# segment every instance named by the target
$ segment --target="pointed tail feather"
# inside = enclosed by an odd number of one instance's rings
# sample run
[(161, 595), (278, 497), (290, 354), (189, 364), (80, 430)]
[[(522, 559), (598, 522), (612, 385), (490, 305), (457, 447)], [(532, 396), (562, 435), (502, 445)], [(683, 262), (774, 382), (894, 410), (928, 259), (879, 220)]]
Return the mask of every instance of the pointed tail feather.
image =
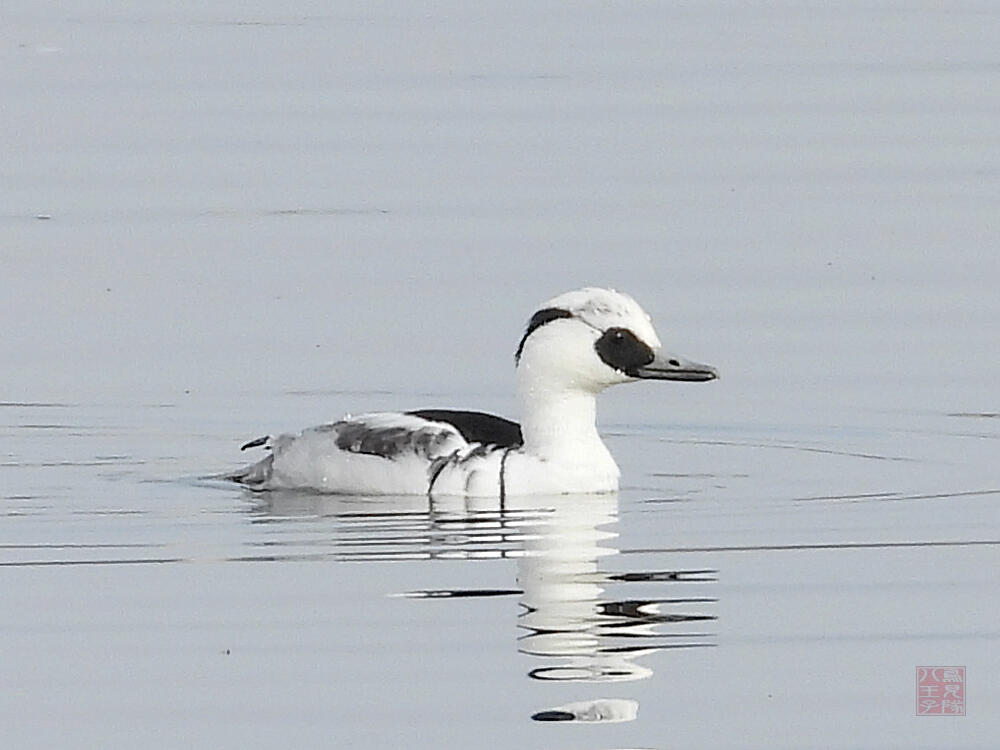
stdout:
[(225, 475), (225, 479), (242, 484), (252, 489), (264, 489), (264, 486), (271, 477), (273, 472), (272, 467), (275, 455), (271, 454), (261, 460), (229, 474)]

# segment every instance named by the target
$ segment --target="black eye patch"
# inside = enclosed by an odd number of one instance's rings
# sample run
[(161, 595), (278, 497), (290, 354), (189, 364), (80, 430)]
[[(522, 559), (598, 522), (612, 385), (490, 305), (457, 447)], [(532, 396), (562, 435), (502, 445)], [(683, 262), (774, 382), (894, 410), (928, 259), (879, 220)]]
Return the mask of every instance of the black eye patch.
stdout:
[(653, 350), (627, 329), (615, 327), (607, 329), (595, 343), (595, 349), (602, 361), (612, 368), (631, 376), (634, 376), (637, 369), (652, 362), (655, 356)]
[(559, 308), (545, 308), (536, 312), (529, 321), (524, 334), (517, 348), (515, 355), (515, 363), (519, 362), (527, 338), (538, 328), (556, 319), (573, 317), (572, 313), (566, 310)]

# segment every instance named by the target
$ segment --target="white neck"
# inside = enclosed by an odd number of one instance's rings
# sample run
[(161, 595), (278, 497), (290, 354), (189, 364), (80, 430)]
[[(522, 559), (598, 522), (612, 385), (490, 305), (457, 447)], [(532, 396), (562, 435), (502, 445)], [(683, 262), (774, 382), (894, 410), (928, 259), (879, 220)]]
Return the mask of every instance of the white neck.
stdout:
[(521, 423), (524, 442), (523, 452), (545, 460), (568, 464), (614, 463), (597, 431), (595, 394), (589, 391), (565, 387), (545, 388), (524, 378), (519, 384), (519, 396), (521, 404)]

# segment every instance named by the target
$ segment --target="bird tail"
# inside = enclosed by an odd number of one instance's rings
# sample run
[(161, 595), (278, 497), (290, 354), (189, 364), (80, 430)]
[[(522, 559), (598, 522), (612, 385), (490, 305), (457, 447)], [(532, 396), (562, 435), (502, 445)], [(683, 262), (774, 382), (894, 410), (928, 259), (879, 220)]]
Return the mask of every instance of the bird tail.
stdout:
[(270, 454), (258, 462), (246, 466), (233, 472), (224, 475), (224, 479), (236, 482), (244, 485), (252, 489), (263, 489), (265, 484), (271, 477), (273, 472), (272, 469), (274, 458), (274, 454)]
[[(261, 460), (225, 475), (225, 479), (242, 484), (252, 489), (262, 489), (273, 473), (274, 452), (271, 452)], [(249, 442), (242, 446), (241, 450), (262, 446), (271, 450), (269, 435)]]

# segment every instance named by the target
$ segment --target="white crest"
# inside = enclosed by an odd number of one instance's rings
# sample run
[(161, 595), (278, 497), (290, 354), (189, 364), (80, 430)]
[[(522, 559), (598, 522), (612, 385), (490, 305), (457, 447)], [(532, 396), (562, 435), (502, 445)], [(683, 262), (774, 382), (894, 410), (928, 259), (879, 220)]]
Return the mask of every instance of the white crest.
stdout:
[(639, 338), (655, 350), (661, 348), (661, 343), (651, 322), (651, 318), (630, 295), (610, 289), (594, 287), (588, 287), (564, 293), (551, 299), (541, 306), (567, 310), (579, 319), (601, 331), (614, 327), (628, 328)]

